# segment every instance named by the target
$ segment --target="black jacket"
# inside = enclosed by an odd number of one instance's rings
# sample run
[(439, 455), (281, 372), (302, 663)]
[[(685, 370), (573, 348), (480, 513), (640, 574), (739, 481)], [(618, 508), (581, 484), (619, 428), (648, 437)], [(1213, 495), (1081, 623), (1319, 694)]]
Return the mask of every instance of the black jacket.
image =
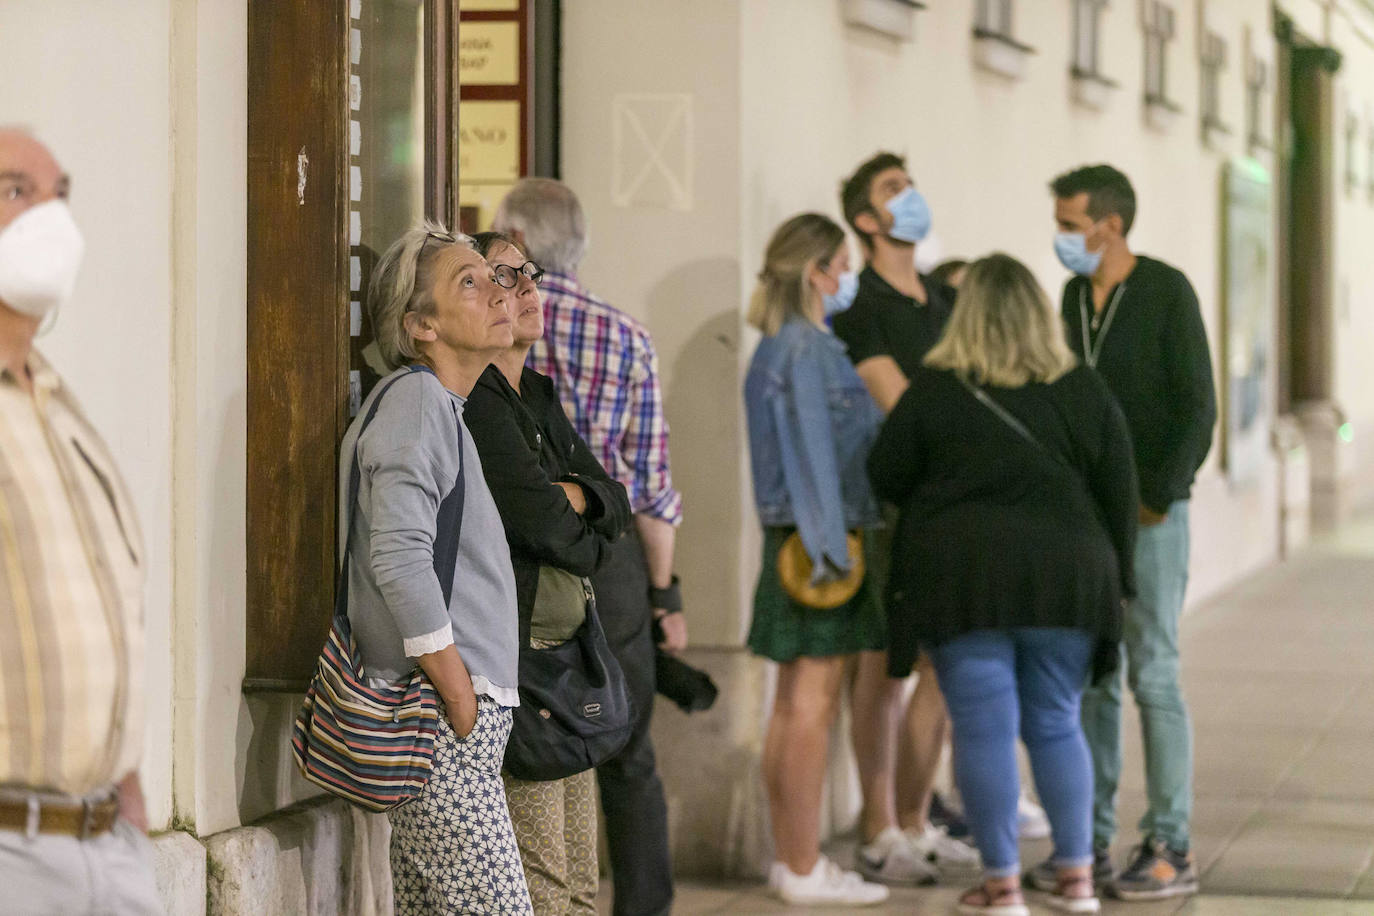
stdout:
[(1020, 421), (1057, 458), (1029, 442), (971, 394), (951, 372), (919, 368), (882, 429), (868, 461), (874, 492), (900, 507), (887, 592), (891, 673), (908, 674), (920, 644), (937, 644), (975, 630), (1021, 627), (1074, 627), (1097, 635), (1101, 649), (1098, 674), (1110, 667), (1122, 627), (1121, 598), (1133, 596), (1137, 493), (1130, 441), (1121, 412), (1099, 376), (1080, 366), (1051, 384), (1035, 383), (1012, 389), (985, 387), (987, 394)]
[[(629, 525), (632, 515), (625, 487), (610, 478), (565, 415), (551, 379), (525, 367), (518, 394), (495, 366), (488, 366), (465, 403), (463, 417), (481, 459), (483, 473), (505, 527), (515, 576), (523, 646), (527, 642), (540, 565), (552, 565), (579, 576), (589, 576), (604, 564), (611, 545)], [(579, 517), (557, 483), (577, 482), (587, 497), (587, 511)]]
[[(1089, 279), (1075, 276), (1066, 284), (1061, 305), (1069, 342), (1080, 358), (1086, 359), (1085, 344), (1098, 352), (1096, 368), (1118, 401), (1131, 433), (1142, 504), (1163, 514), (1173, 501), (1188, 498), (1195, 475), (1211, 447), (1217, 409), (1210, 352), (1197, 297), (1185, 274), (1166, 263), (1142, 255), (1126, 280), (1109, 294), (1099, 331), (1091, 328), (1093, 306)], [(1089, 319), (1086, 337), (1083, 318), (1085, 312)], [(1110, 303), (1119, 295), (1114, 315)]]

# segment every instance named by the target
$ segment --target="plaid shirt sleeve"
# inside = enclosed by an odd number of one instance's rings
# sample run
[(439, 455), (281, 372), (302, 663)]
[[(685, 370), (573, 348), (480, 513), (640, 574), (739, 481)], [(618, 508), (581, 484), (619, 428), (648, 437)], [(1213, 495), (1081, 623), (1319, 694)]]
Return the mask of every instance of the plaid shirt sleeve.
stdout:
[(675, 525), (681, 524), (682, 502), (680, 494), (673, 488), (670, 469), (668, 440), (669, 428), (664, 414), (657, 356), (648, 333), (638, 329), (633, 336), (632, 357), (628, 381), (626, 420), (622, 441), (622, 456), (633, 472), (632, 506), (636, 510)]

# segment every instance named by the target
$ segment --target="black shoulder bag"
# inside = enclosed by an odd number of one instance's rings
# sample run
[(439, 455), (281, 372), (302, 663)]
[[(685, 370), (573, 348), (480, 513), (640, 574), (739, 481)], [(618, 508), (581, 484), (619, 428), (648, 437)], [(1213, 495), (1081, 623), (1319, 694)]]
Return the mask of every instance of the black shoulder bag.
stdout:
[[(582, 578), (580, 596), (572, 599), (585, 602), (585, 618), (572, 637), (563, 643), (537, 648), (531, 645), (529, 616), (522, 614), (519, 624), (518, 690), (521, 704), (513, 710), (513, 727), (505, 750), (504, 767), (514, 778), (530, 781), (547, 781), (561, 779), (597, 767), (619, 753), (629, 741), (635, 720), (624, 672), (610, 650), (596, 610), (595, 596), (587, 579)], [(522, 402), (515, 401), (511, 408), (528, 412)], [(531, 416), (532, 429), (539, 429)]]

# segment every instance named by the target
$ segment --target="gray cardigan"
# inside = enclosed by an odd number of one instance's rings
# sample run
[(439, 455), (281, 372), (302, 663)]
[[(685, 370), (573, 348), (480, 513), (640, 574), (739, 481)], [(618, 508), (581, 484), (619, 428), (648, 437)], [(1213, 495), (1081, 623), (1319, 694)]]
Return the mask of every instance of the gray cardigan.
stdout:
[[(393, 681), (408, 677), (418, 656), (455, 644), (480, 695), (488, 695), (504, 706), (518, 706), (518, 616), (514, 578), (503, 526), (485, 481), (473, 440), (463, 426), (461, 457), (458, 431), (464, 399), (446, 389), (432, 373), (401, 369), (379, 382), (345, 435), (340, 454), (340, 520), (352, 515), (348, 614), (366, 676)], [(451, 597), (447, 607), (433, 565), (436, 518), (440, 502), (452, 490), (462, 461), (466, 464), (463, 520)], [(361, 471), (357, 503), (350, 514), (346, 503), (355, 442)], [(377, 393), (397, 376), (363, 436), (357, 432)]]

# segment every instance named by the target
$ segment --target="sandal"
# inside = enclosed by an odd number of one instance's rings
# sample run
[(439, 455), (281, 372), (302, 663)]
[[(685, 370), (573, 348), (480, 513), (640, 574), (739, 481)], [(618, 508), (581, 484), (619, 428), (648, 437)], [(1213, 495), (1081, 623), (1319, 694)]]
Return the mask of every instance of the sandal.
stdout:
[(960, 897), (957, 907), (958, 912), (970, 916), (1029, 916), (1030, 912), (1024, 901), (1020, 886), (996, 890), (988, 880), (978, 886), (967, 891)]
[(1085, 873), (1072, 875), (1062, 875), (1058, 877), (1056, 888), (1049, 897), (1047, 902), (1051, 908), (1061, 912), (1075, 914), (1097, 914), (1100, 910), (1100, 901), (1096, 895), (1091, 874)]

